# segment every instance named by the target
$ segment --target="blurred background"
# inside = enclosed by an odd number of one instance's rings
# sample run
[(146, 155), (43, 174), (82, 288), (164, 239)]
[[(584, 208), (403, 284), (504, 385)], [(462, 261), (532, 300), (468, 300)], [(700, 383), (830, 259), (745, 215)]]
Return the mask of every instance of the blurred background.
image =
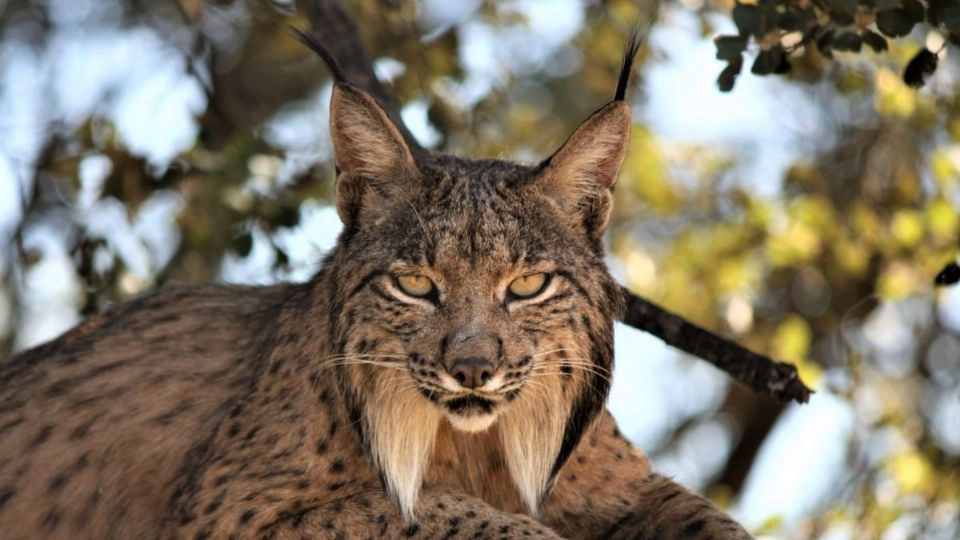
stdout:
[[(612, 97), (625, 38), (633, 21), (657, 13), (631, 95), (635, 121), (630, 150), (617, 187), (610, 265), (623, 283), (660, 304), (764, 354), (799, 365), (803, 379), (817, 391), (809, 404), (785, 406), (738, 386), (703, 361), (683, 356), (652, 337), (622, 326), (617, 328), (617, 367), (610, 404), (625, 433), (650, 455), (656, 467), (728, 509), (757, 535), (781, 538), (960, 538), (960, 286), (936, 291), (931, 285), (938, 270), (957, 256), (960, 222), (960, 74), (956, 46), (939, 51), (941, 66), (923, 90), (908, 88), (899, 77), (905, 63), (925, 44), (936, 52), (945, 38), (920, 26), (882, 52), (835, 52), (829, 60), (807, 47), (792, 52), (789, 76), (740, 75), (732, 92), (720, 93), (714, 80), (725, 64), (715, 58), (714, 36), (735, 31), (729, 0), (665, 0), (658, 5), (626, 0), (346, 0), (383, 81), (388, 81), (409, 127), (424, 146), (463, 155), (535, 160), (549, 155), (581, 119)], [(0, 0), (0, 359), (56, 336), (88, 314), (169, 283), (306, 281), (340, 229), (330, 198), (333, 173), (327, 123), (330, 81), (320, 62), (290, 36), (287, 25), (310, 27), (291, 0)]]

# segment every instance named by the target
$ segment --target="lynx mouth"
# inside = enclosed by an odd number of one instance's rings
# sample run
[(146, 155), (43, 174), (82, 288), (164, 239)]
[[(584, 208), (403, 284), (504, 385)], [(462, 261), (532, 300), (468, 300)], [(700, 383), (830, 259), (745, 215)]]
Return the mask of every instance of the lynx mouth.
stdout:
[(444, 406), (452, 413), (466, 416), (491, 414), (494, 410), (495, 404), (493, 401), (476, 395), (469, 395), (467, 396), (455, 398), (444, 403)]
[(457, 430), (471, 433), (484, 431), (494, 423), (498, 417), (497, 403), (488, 399), (478, 396), (471, 395), (455, 398), (442, 404), (446, 411), (446, 416), (451, 425)]
[(477, 395), (467, 395), (458, 397), (445, 401), (440, 404), (445, 411), (448, 420), (452, 426), (458, 430), (468, 432), (477, 432), (484, 431), (495, 422), (499, 415), (499, 402)]
[(491, 392), (450, 393), (444, 388), (418, 380), (417, 388), (423, 397), (441, 409), (452, 426), (458, 430), (469, 432), (482, 432), (494, 423), (506, 407), (515, 400), (520, 391), (520, 386), (512, 388), (505, 392), (489, 393)]

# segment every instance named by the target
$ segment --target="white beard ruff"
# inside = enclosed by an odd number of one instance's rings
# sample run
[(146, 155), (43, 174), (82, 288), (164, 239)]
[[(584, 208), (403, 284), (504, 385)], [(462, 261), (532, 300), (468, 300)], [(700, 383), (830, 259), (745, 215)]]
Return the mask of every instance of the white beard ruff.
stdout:
[(534, 517), (538, 515), (541, 502), (549, 487), (552, 469), (561, 447), (569, 405), (563, 397), (559, 387), (551, 391), (542, 387), (532, 388), (528, 387), (500, 418), (500, 434), (506, 463), (518, 492)]
[(367, 401), (367, 413), (370, 447), (373, 457), (386, 481), (388, 491), (397, 502), (405, 523), (409, 525), (416, 522), (415, 513), (419, 492), (433, 449), (442, 414), (435, 406), (424, 401), (422, 397), (412, 391), (385, 391), (377, 388), (378, 399)]

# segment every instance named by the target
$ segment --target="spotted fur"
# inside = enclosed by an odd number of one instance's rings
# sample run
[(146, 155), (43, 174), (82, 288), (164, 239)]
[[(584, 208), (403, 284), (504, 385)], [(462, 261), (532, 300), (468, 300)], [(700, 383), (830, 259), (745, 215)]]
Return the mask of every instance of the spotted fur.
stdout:
[[(645, 457), (622, 437), (604, 408), (613, 364), (613, 322), (623, 308), (619, 287), (606, 270), (602, 240), (616, 176), (626, 148), (631, 124), (627, 104), (616, 99), (586, 120), (550, 159), (534, 165), (427, 153), (409, 146), (386, 112), (365, 92), (340, 79), (332, 93), (331, 128), (337, 159), (336, 204), (345, 226), (337, 245), (310, 283), (263, 288), (214, 287), (168, 290), (125, 304), (88, 321), (53, 342), (21, 354), (0, 367), (0, 538), (749, 538), (743, 529), (702, 499), (652, 471)], [(481, 359), (492, 367), (481, 385), (468, 389), (454, 377), (452, 365), (462, 359)], [(547, 275), (542, 290), (527, 299), (510, 296), (510, 281), (533, 272)], [(434, 284), (429, 294), (415, 297), (402, 291), (398, 276), (423, 275)]]

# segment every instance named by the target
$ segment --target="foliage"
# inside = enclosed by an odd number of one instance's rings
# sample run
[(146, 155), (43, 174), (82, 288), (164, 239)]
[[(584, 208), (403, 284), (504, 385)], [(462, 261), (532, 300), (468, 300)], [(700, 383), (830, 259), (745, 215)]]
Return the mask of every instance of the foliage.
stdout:
[[(756, 75), (784, 74), (790, 71), (790, 57), (805, 48), (814, 49), (825, 58), (833, 58), (834, 53), (859, 53), (867, 47), (880, 54), (888, 50), (888, 38), (900, 38), (909, 35), (917, 25), (926, 25), (929, 29), (942, 32), (950, 42), (960, 45), (960, 5), (952, 0), (805, 0), (737, 0), (731, 14), (739, 32), (734, 36), (720, 36), (716, 38), (717, 58), (728, 63), (716, 81), (721, 91), (730, 91), (742, 69), (745, 52), (749, 43), (756, 43), (757, 51), (750, 72)], [(918, 51), (903, 70), (903, 81), (910, 86), (921, 87), (937, 67), (938, 57), (945, 44), (935, 51), (924, 48)]]

